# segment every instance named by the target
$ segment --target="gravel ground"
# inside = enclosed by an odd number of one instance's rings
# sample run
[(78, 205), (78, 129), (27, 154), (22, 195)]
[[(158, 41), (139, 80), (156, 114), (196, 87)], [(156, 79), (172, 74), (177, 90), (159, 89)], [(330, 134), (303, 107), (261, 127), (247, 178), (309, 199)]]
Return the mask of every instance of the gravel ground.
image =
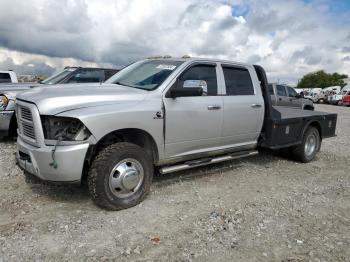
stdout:
[(26, 184), (21, 172), (15, 165), (14, 159), (15, 145), (13, 141), (0, 141), (0, 261), (54, 260), (69, 260), (108, 261), (112, 260), (163, 261), (291, 261), (350, 261), (350, 174), (349, 170), (350, 156), (350, 108), (322, 105), (317, 105), (317, 110), (338, 113), (337, 137), (325, 140), (316, 160), (307, 164), (300, 164), (274, 155), (264, 154), (250, 158), (155, 178), (150, 194), (144, 202), (133, 208), (117, 212), (109, 212), (99, 209), (91, 201), (85, 187)]

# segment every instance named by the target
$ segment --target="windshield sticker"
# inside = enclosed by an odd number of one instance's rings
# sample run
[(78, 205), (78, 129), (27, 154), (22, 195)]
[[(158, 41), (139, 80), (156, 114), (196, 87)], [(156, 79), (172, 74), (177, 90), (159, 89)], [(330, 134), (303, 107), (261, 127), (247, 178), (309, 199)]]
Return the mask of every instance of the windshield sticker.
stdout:
[(166, 70), (173, 70), (177, 67), (174, 65), (161, 64), (156, 67), (156, 68)]

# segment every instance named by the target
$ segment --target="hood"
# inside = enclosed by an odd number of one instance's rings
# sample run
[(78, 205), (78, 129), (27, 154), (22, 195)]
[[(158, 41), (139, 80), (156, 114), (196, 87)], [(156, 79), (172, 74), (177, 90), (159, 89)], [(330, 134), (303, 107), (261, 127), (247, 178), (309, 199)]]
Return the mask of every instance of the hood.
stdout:
[(41, 114), (50, 115), (55, 115), (67, 111), (87, 107), (100, 106), (117, 103), (134, 104), (144, 99), (148, 92), (148, 91), (138, 89), (114, 84), (83, 84), (79, 85), (73, 84), (65, 84), (63, 85), (57, 85), (34, 88), (28, 91), (19, 93), (16, 97), (17, 99), (27, 101), (36, 104)]
[(8, 91), (12, 92), (16, 91), (20, 91), (27, 90), (33, 87), (39, 86), (42, 84), (38, 83), (14, 83), (12, 84), (0, 84), (0, 93), (2, 93)]

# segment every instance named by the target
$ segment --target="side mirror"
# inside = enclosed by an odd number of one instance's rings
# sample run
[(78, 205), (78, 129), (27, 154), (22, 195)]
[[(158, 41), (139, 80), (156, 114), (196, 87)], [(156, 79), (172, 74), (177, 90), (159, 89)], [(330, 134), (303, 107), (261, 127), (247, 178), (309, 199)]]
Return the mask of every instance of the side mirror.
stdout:
[(207, 85), (206, 81), (202, 80), (185, 80), (183, 84), (183, 88), (185, 89), (196, 88), (202, 88), (203, 92), (203, 95), (207, 95)]
[(300, 94), (297, 94), (296, 93), (295, 98), (301, 98), (304, 97)]
[(196, 87), (192, 88), (173, 88), (170, 90), (169, 97), (173, 98), (180, 97), (185, 97), (198, 96), (202, 96), (203, 93), (203, 89), (200, 87)]
[(173, 98), (180, 97), (185, 97), (198, 96), (207, 95), (207, 85), (206, 81), (202, 80), (185, 80), (182, 87), (174, 87), (170, 89), (166, 96), (167, 97)]

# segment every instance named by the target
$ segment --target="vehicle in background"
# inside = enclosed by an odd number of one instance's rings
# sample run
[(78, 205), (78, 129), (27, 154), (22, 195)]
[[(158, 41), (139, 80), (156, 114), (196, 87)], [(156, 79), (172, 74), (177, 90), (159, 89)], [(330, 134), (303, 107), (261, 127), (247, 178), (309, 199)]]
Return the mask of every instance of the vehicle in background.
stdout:
[(16, 136), (17, 124), (16, 116), (14, 113), (14, 101), (17, 94), (39, 86), (63, 84), (72, 84), (101, 83), (108, 79), (119, 71), (118, 69), (75, 67), (66, 67), (64, 70), (54, 75), (39, 83), (22, 83), (5, 85), (5, 84), (0, 85), (0, 137), (12, 136)]
[(6, 71), (0, 71), (0, 84), (9, 83), (18, 83), (18, 81), (16, 73), (10, 70)]
[(304, 96), (308, 95), (308, 93), (312, 90), (310, 89), (304, 88), (306, 89), (300, 88), (294, 88), (295, 91), (299, 94), (303, 95)]
[(313, 100), (314, 100), (315, 103), (329, 103), (330, 99), (330, 95), (331, 96), (338, 93), (341, 89), (341, 87), (339, 86), (330, 86), (332, 87), (327, 87), (323, 89), (317, 94), (315, 95)]
[(307, 110), (314, 110), (313, 102), (303, 97), (303, 94), (300, 94), (294, 90), (295, 89), (291, 87), (286, 85), (271, 83), (268, 85), (271, 98), (272, 105), (291, 107), (296, 107)]
[(35, 177), (47, 181), (79, 183), (86, 178), (92, 199), (98, 206), (111, 210), (125, 209), (139, 204), (149, 192), (155, 168), (164, 174), (219, 162), (256, 155), (259, 148), (282, 149), (289, 150), (295, 159), (302, 162), (309, 162), (313, 160), (320, 149), (323, 139), (334, 136), (338, 115), (288, 107), (272, 106), (265, 71), (261, 66), (214, 59), (168, 58), (161, 59), (148, 59), (136, 62), (125, 68), (105, 83), (99, 86), (88, 84), (82, 86), (73, 94), (71, 85), (61, 89), (53, 88), (40, 88), (19, 94), (16, 99), (16, 113), (18, 117), (17, 162), (28, 178)]
[(317, 98), (318, 94), (322, 91), (322, 88), (312, 88), (308, 95), (305, 96), (305, 98), (310, 100), (314, 102), (318, 99)]
[(350, 91), (346, 91), (348, 92), (343, 96), (342, 100), (342, 104), (345, 106), (350, 106)]
[(349, 90), (350, 92), (350, 84), (347, 84), (339, 93), (334, 95), (330, 97), (329, 102), (330, 104), (337, 105), (342, 105), (343, 101), (344, 94), (345, 96)]

